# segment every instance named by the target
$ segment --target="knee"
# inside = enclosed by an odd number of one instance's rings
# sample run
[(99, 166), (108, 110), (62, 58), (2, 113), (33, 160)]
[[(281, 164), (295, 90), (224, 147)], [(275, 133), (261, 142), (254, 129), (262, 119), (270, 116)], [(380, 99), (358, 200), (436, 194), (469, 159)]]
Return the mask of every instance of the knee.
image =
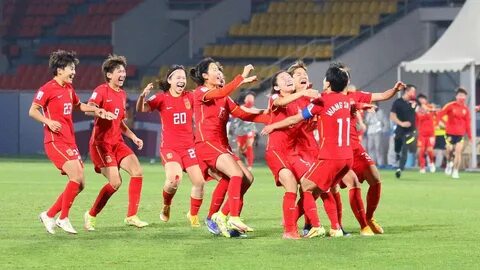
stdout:
[(84, 185), (84, 176), (83, 169), (81, 168), (79, 168), (75, 170), (71, 176), (70, 174), (70, 180), (79, 183), (81, 186)]
[(182, 178), (182, 174), (180, 173), (178, 174), (174, 174), (167, 176), (166, 183), (166, 185), (173, 188), (177, 188), (178, 187), (180, 183)]
[(118, 177), (114, 177), (116, 178), (109, 179), (109, 182), (112, 187), (116, 190), (118, 190), (120, 187), (122, 183), (121, 179)]
[(132, 168), (130, 174), (131, 172), (131, 176), (136, 176), (138, 177), (143, 176), (143, 170), (141, 166), (136, 166)]
[(254, 179), (254, 178), (253, 174), (249, 171), (245, 173), (244, 174), (244, 178), (243, 176), (244, 182), (248, 182), (249, 184), (253, 183)]

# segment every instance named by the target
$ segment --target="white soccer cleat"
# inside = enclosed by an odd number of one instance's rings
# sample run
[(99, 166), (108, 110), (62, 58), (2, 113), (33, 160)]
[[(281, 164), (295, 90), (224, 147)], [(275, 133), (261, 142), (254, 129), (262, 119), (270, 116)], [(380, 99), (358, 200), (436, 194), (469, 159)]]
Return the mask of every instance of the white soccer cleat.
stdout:
[(459, 173), (458, 169), (453, 169), (452, 176), (453, 179), (459, 179), (460, 177), (459, 178)]
[(88, 231), (95, 231), (96, 221), (96, 217), (91, 216), (89, 213), (89, 211), (86, 211), (84, 215), (84, 228)]
[(453, 166), (453, 162), (447, 162), (446, 168), (445, 169), (445, 173), (446, 175), (450, 175), (452, 174)]
[(55, 222), (57, 226), (64, 230), (66, 232), (72, 234), (77, 234), (77, 232), (73, 227), (69, 220), (69, 218), (65, 218), (63, 219), (57, 218), (56, 222)]
[(55, 234), (55, 219), (48, 216), (46, 211), (45, 211), (41, 213), (40, 212), (39, 218), (42, 223), (45, 227), (46, 231), (51, 234)]
[(435, 173), (436, 169), (435, 164), (434, 163), (430, 163), (428, 166), (431, 173)]
[(419, 171), (420, 174), (425, 174), (426, 172), (425, 168), (421, 168)]

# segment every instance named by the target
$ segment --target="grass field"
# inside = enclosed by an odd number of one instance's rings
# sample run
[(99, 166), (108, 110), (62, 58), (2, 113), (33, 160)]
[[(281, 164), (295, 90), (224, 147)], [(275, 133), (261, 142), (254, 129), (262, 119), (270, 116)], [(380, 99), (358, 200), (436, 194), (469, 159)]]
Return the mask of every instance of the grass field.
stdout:
[[(93, 173), (91, 164), (86, 164), (86, 189), (78, 196), (70, 213), (72, 224), (79, 231), (79, 235), (67, 235), (59, 229), (56, 235), (48, 235), (37, 218), (38, 214), (49, 206), (63, 188), (66, 180), (49, 162), (41, 160), (16, 160), (0, 159), (0, 251), (0, 269), (241, 269), (365, 269), (384, 269), (389, 268), (412, 269), (422, 268), (439, 269), (478, 269), (480, 262), (479, 226), (480, 222), (480, 175), (463, 173), (460, 180), (455, 181), (448, 178), (441, 173), (422, 175), (415, 172), (406, 172), (401, 180), (394, 179), (392, 171), (383, 171), (383, 197), (376, 215), (387, 233), (369, 238), (359, 237), (357, 224), (349, 208), (347, 193), (343, 191), (344, 207), (344, 224), (346, 229), (355, 232), (353, 237), (338, 239), (321, 238), (290, 241), (281, 239), (281, 206), (282, 190), (274, 186), (270, 173), (266, 167), (255, 168), (254, 173), (256, 180), (246, 197), (246, 203), (243, 213), (246, 222), (257, 230), (246, 239), (227, 239), (210, 235), (203, 225), (198, 229), (190, 228), (185, 217), (189, 204), (188, 193), (190, 186), (188, 178), (184, 180), (175, 198), (170, 223), (162, 223), (158, 217), (161, 204), (161, 191), (164, 179), (163, 168), (159, 165), (144, 164), (145, 177), (139, 217), (150, 222), (151, 226), (141, 229), (123, 226), (123, 219), (126, 212), (128, 181), (112, 198), (97, 219), (97, 231), (88, 234), (82, 228), (82, 215), (91, 205), (105, 179)], [(214, 183), (208, 183), (206, 195), (200, 214), (205, 216)], [(323, 208), (319, 206), (322, 222), (328, 224)], [(362, 190), (365, 196), (367, 186)]]

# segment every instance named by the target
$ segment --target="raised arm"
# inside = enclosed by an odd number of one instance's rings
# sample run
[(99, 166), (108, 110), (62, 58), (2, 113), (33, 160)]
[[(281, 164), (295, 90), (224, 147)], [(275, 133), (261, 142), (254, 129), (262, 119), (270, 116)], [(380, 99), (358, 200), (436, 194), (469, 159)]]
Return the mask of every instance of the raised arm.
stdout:
[(145, 101), (146, 96), (150, 93), (151, 89), (153, 89), (153, 83), (149, 83), (145, 88), (141, 94), (139, 96), (136, 103), (136, 111), (139, 112), (150, 112), (152, 111), (149, 105)]
[(231, 115), (244, 121), (259, 123), (263, 123), (265, 124), (269, 122), (270, 118), (269, 114), (264, 114), (263, 111), (258, 110), (258, 112), (252, 112), (246, 111), (240, 106), (236, 106), (230, 113)]
[(250, 76), (249, 78), (249, 74), (254, 68), (252, 65), (248, 65), (244, 67), (244, 69), (242, 75), (237, 75), (234, 79), (234, 80), (227, 84), (223, 87), (221, 88), (217, 88), (210, 90), (206, 92), (203, 98), (204, 101), (223, 98), (230, 95), (232, 93), (242, 84), (250, 83), (257, 80), (257, 76)]
[(379, 101), (384, 101), (389, 99), (395, 96), (396, 92), (397, 93), (406, 87), (406, 86), (403, 82), (399, 81), (400, 82), (397, 82), (393, 88), (383, 91), (385, 92), (379, 93), (373, 93), (372, 96), (372, 102)]

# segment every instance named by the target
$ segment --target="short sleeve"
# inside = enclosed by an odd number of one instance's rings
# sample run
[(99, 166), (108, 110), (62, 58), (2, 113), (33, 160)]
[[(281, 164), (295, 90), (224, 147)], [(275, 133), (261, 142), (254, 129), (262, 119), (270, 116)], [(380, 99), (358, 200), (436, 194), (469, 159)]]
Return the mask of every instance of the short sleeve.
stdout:
[(80, 103), (80, 99), (74, 90), (72, 88), (72, 104), (74, 105), (78, 105)]
[(149, 98), (146, 102), (152, 110), (160, 110), (161, 105), (163, 104), (164, 98), (164, 94), (160, 93), (157, 93)]
[(97, 87), (93, 92), (91, 96), (88, 101), (88, 103), (93, 103), (100, 107), (102, 106), (103, 100), (103, 95), (100, 87)]
[(363, 91), (356, 91), (354, 95), (355, 97), (355, 101), (359, 103), (371, 103), (372, 97), (372, 93)]
[(45, 107), (48, 102), (49, 97), (48, 97), (46, 92), (41, 88), (39, 88), (35, 95), (32, 103), (37, 104), (43, 107)]
[(316, 115), (319, 115), (321, 112), (323, 108), (323, 107), (320, 106), (312, 103), (302, 110), (302, 115), (304, 119), (309, 119)]
[(391, 110), (392, 113), (394, 113), (398, 114), (399, 106), (399, 100), (397, 99), (393, 104)]

